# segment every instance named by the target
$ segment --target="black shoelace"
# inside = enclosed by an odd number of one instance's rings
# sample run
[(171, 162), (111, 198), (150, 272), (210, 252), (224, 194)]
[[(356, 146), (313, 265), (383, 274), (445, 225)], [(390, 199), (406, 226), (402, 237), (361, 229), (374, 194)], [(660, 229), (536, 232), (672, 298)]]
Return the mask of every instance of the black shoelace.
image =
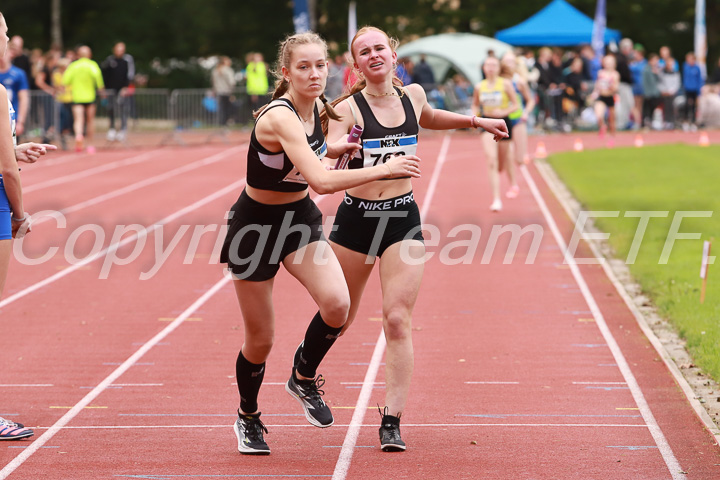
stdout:
[(383, 436), (385, 440), (397, 441), (401, 441), (401, 436), (399, 430), (399, 426), (391, 423), (387, 423), (383, 425), (384, 429)]
[(267, 429), (259, 418), (248, 419), (247, 416), (245, 421), (247, 436), (256, 439), (261, 439), (263, 432), (268, 433)]
[(322, 404), (324, 403), (321, 398), (325, 393), (321, 388), (325, 382), (324, 376), (323, 378), (322, 375), (318, 375), (310, 384), (306, 385), (299, 384), (303, 393), (302, 398), (306, 398), (310, 400), (315, 400)]

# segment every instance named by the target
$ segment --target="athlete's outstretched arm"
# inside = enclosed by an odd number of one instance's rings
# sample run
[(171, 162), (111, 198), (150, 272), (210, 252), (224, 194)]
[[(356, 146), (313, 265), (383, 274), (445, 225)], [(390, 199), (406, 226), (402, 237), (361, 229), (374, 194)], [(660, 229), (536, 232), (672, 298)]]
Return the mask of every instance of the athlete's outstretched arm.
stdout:
[[(313, 190), (321, 194), (333, 193), (384, 178), (391, 178), (397, 176), (405, 176), (420, 177), (419, 157), (410, 155), (399, 157), (394, 157), (386, 163), (369, 168), (349, 170), (327, 170), (317, 157), (308, 144), (304, 129), (299, 119), (291, 110), (278, 108), (270, 111), (264, 115), (262, 120), (256, 127), (256, 133), (261, 143), (266, 139), (275, 139), (279, 147), (286, 153)], [(266, 149), (272, 145), (265, 145)]]
[(57, 146), (50, 144), (40, 144), (32, 142), (28, 142), (15, 146), (15, 155), (17, 162), (22, 161), (26, 163), (35, 163), (41, 156), (45, 155), (48, 151), (57, 150)]
[[(18, 166), (15, 156), (13, 144), (8, 105), (8, 95), (4, 86), (0, 85), (0, 173), (2, 173), (5, 190), (12, 212), (12, 217), (19, 219), (24, 218), (24, 209), (23, 205), (21, 184)], [(13, 221), (13, 230), (21, 224), (22, 220), (19, 222)]]
[[(350, 132), (351, 128), (355, 125), (356, 121), (351, 110), (349, 105), (350, 99), (348, 98), (336, 105), (335, 110), (341, 118), (338, 120), (328, 119), (328, 142), (333, 142), (341, 139)], [(362, 127), (364, 126), (361, 118), (357, 118), (357, 122)], [(357, 108), (355, 110), (357, 113)]]
[(412, 99), (421, 103), (421, 113), (419, 121), (419, 125), (424, 128), (438, 130), (444, 130), (462, 128), (483, 128), (496, 136), (496, 140), (508, 136), (507, 131), (507, 127), (503, 120), (481, 118), (473, 115), (465, 115), (438, 109), (434, 109), (429, 105), (424, 90), (418, 84), (412, 84), (405, 87), (412, 95)]

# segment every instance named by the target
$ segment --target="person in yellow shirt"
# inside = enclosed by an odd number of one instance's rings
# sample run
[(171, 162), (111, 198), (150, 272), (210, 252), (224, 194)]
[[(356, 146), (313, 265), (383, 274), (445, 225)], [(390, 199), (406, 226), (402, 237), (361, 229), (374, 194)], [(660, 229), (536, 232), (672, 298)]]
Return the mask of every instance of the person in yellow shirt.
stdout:
[(87, 142), (87, 152), (92, 154), (95, 150), (91, 143), (94, 133), (94, 122), (96, 111), (95, 101), (97, 96), (97, 91), (103, 89), (104, 85), (101, 70), (97, 63), (91, 59), (92, 53), (88, 46), (80, 46), (77, 52), (79, 59), (70, 64), (63, 75), (63, 84), (70, 87), (72, 96), (75, 138), (76, 142), (75, 147), (76, 152), (82, 152), (84, 142)]
[(482, 116), (505, 120), (509, 136), (496, 142), (494, 133), (486, 132), (481, 133), (482, 145), (489, 164), (490, 181), (493, 195), (493, 201), (490, 207), (491, 212), (499, 212), (502, 208), (502, 202), (500, 196), (500, 172), (506, 168), (509, 174), (511, 186), (506, 195), (509, 198), (517, 197), (519, 189), (515, 176), (515, 163), (509, 160), (509, 148), (512, 137), (512, 125), (509, 116), (518, 109), (519, 105), (515, 91), (511, 81), (499, 76), (500, 70), (500, 63), (498, 57), (488, 56), (482, 68), (486, 78), (475, 86), (472, 105), (473, 111)]
[(59, 110), (59, 120), (58, 131), (63, 150), (66, 149), (65, 133), (72, 132), (72, 96), (70, 87), (63, 85), (63, 75), (67, 68), (70, 64), (70, 60), (66, 58), (59, 59), (55, 70), (53, 70), (51, 78), (52, 86), (55, 92), (55, 98), (56, 106)]
[(251, 57), (252, 60), (248, 63), (246, 70), (246, 89), (247, 93), (250, 97), (250, 104), (253, 112), (262, 105), (267, 102), (267, 98), (269, 87), (267, 73), (267, 69), (262, 53), (254, 53)]

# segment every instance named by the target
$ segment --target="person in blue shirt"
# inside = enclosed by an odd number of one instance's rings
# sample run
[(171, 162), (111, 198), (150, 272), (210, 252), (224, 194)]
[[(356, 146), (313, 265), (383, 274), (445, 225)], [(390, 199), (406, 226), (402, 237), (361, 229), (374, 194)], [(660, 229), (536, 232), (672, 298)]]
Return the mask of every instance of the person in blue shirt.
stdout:
[(672, 52), (668, 46), (662, 46), (659, 51), (660, 58), (659, 63), (660, 67), (668, 72), (674, 73), (679, 71), (678, 63), (672, 56)]
[(4, 85), (7, 90), (8, 96), (17, 115), (16, 124), (16, 134), (19, 138), (24, 132), (25, 121), (29, 110), (29, 86), (27, 76), (23, 70), (13, 65), (6, 54), (0, 60), (0, 84)]
[(634, 98), (633, 120), (637, 128), (641, 127), (643, 120), (642, 112), (644, 99), (643, 80), (643, 73), (647, 65), (647, 61), (645, 58), (645, 54), (644, 47), (637, 43), (634, 48), (633, 59), (629, 66), (632, 78), (632, 90)]
[(411, 72), (412, 68), (412, 64), (408, 58), (402, 58), (397, 61), (396, 75), (402, 82), (404, 86), (412, 83)]
[(685, 93), (686, 102), (684, 111), (685, 115), (685, 120), (683, 124), (683, 129), (694, 129), (696, 121), (697, 99), (701, 89), (704, 83), (701, 70), (696, 61), (696, 57), (692, 51), (686, 54), (686, 60), (683, 66), (683, 86)]

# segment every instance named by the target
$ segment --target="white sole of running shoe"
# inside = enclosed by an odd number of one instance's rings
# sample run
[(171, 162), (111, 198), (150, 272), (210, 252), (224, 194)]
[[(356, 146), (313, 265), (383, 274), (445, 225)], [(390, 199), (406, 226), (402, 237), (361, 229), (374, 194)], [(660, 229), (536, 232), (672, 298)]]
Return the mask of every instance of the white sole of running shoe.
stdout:
[(334, 423), (334, 417), (332, 422), (326, 425), (320, 423), (310, 414), (306, 404), (296, 393), (292, 391), (287, 382), (286, 381), (285, 388), (286, 392), (298, 401), (301, 405), (304, 411), (306, 418), (311, 425), (321, 428), (326, 428), (332, 426)]
[(34, 432), (30, 432), (30, 433), (11, 436), (6, 436), (0, 437), (0, 441), (10, 441), (19, 440), (23, 439), (28, 438), (34, 435)]
[(406, 450), (406, 446), (404, 446), (393, 444), (389, 444), (385, 445), (381, 445), (381, 447), (382, 451), (387, 452), (401, 452)]
[(233, 425), (233, 430), (237, 438), (238, 442), (238, 450), (241, 454), (248, 455), (268, 455), (271, 453), (269, 448), (266, 450), (260, 450), (247, 447), (242, 441), (240, 432), (236, 421)]

